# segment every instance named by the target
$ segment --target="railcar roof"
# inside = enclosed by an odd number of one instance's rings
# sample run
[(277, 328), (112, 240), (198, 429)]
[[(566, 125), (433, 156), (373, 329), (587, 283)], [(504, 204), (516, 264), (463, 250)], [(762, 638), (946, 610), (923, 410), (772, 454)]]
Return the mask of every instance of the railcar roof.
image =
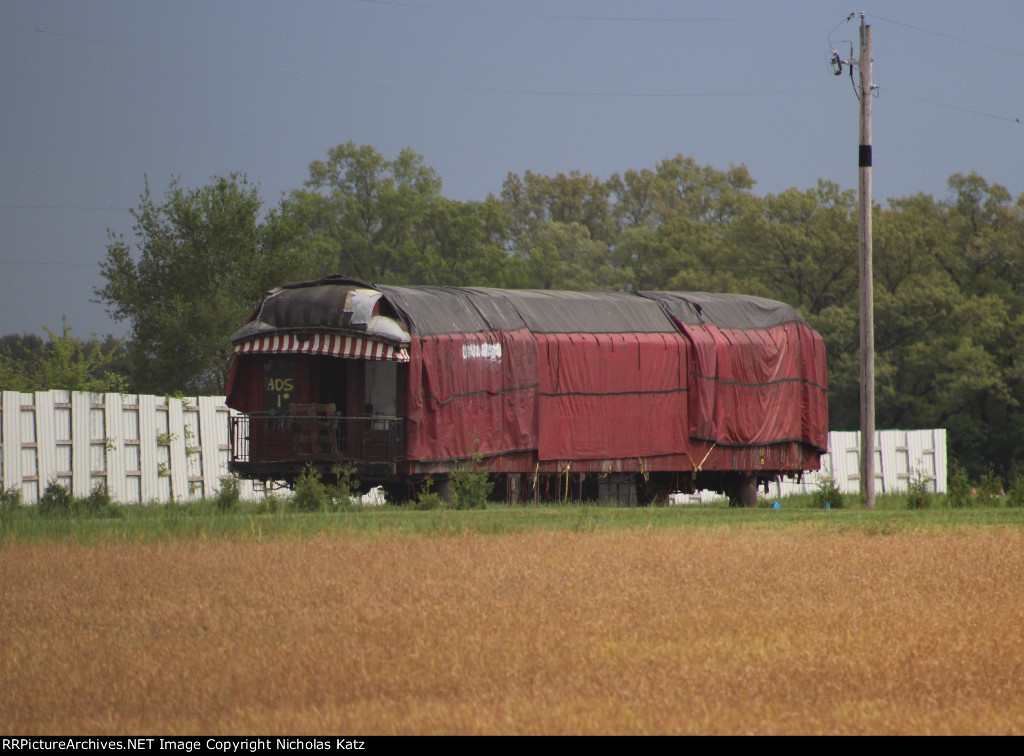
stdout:
[(761, 329), (804, 320), (791, 306), (771, 300), (743, 295), (673, 292), (580, 292), (537, 290), (505, 290), (484, 288), (376, 285), (343, 276), (330, 277), (287, 285), (270, 293), (258, 307), (253, 319), (232, 338), (237, 341), (259, 330), (329, 330), (352, 329), (352, 318), (345, 314), (352, 290), (373, 290), (381, 293), (396, 315), (414, 334), (427, 335), (454, 333), (529, 330), (536, 333), (675, 333), (674, 319), (687, 326), (711, 325), (734, 329)]

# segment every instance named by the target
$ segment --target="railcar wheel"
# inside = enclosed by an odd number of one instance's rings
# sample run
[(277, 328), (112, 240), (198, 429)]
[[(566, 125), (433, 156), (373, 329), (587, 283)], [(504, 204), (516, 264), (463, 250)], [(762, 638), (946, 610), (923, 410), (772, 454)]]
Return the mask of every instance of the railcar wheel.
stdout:
[(384, 488), (388, 503), (399, 505), (403, 505), (409, 502), (413, 497), (413, 486), (407, 481), (395, 482), (385, 484)]
[(729, 480), (726, 491), (731, 507), (755, 508), (757, 504), (757, 480), (756, 475), (745, 476), (743, 475), (737, 475)]

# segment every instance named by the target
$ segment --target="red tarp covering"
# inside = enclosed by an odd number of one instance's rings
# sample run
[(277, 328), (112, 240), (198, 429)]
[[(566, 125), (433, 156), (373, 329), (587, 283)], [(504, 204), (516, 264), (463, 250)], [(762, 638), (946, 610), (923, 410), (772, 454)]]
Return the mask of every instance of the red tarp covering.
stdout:
[(687, 450), (687, 366), (685, 341), (677, 334), (549, 334), (540, 336), (540, 394), (538, 432), (538, 459), (610, 459), (681, 453)]
[(413, 336), (410, 352), (407, 459), (436, 460), (467, 457), (476, 451), (485, 454), (536, 449), (537, 344), (531, 333), (520, 331), (492, 334), (454, 334)]
[(412, 459), (427, 460), (464, 457), (476, 450), (484, 454), (536, 449), (539, 459), (603, 459), (679, 453), (687, 449), (686, 344), (678, 334), (533, 334), (521, 331), (494, 335), (462, 334), (414, 337), (409, 392), (410, 399), (407, 456)]
[(694, 347), (690, 386), (690, 433), (692, 437), (727, 445), (760, 445), (789, 441), (806, 441), (824, 452), (827, 448), (827, 405), (824, 348), (821, 338), (804, 324), (792, 323), (764, 330), (723, 329), (712, 326), (693, 327), (679, 323)]

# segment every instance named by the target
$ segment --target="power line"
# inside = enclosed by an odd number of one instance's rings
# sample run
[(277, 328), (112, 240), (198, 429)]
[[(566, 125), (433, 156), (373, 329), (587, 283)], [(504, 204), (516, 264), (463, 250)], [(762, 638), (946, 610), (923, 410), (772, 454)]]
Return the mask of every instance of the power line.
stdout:
[(127, 211), (133, 208), (115, 206), (111, 205), (105, 206), (101, 205), (97, 206), (87, 205), (56, 205), (34, 204), (16, 204), (0, 203), (0, 209), (37, 210), (70, 210), (93, 211)]
[[(759, 22), (780, 20), (778, 16), (744, 17), (686, 17), (664, 16), (660, 17), (640, 16), (600, 16), (580, 14), (556, 14), (498, 10), (481, 8), (459, 8), (389, 0), (349, 0), (365, 4), (446, 13), (555, 20), (636, 23), (703, 23), (726, 22)], [(808, 16), (800, 16), (796, 18), (812, 18)]]
[[(633, 266), (627, 263), (624, 267), (632, 269), (634, 275), (653, 272), (664, 273), (683, 272), (688, 270), (705, 272), (730, 271), (793, 272), (794, 265), (769, 265), (762, 262), (746, 264), (702, 264), (689, 261), (684, 262)], [(918, 272), (932, 271), (936, 269), (946, 270), (946, 265), (942, 261), (931, 259), (915, 259), (908, 261), (881, 261), (873, 263), (876, 269), (891, 270), (906, 268), (909, 264)], [(98, 267), (102, 261), (91, 262), (57, 261), (49, 260), (0, 260), (0, 265), (74, 266), (79, 267)], [(960, 260), (961, 268), (981, 268), (992, 266), (1018, 267), (1018, 261), (1001, 258), (986, 258), (982, 259)], [(836, 263), (840, 267), (845, 267), (846, 263)]]
[(737, 98), (821, 94), (823, 90), (764, 90), (689, 92), (636, 92), (605, 90), (586, 91), (570, 90), (553, 90), (463, 86), (322, 72), (200, 57), (184, 57), (175, 53), (74, 35), (44, 29), (24, 27), (10, 24), (1, 24), (14, 28), (75, 41), (127, 50), (156, 56), (235, 68), (318, 78), (434, 90), (486, 94), (519, 95), (558, 97), (652, 99)]
[[(887, 93), (896, 95), (942, 107), (988, 118), (1021, 124), (1023, 120), (1019, 117), (1008, 116), (952, 104), (918, 96), (884, 87), (872, 87), (877, 92), (883, 91)], [(967, 39), (950, 35), (878, 16), (874, 14), (866, 13), (863, 15), (889, 23), (936, 36), (1005, 53), (1024, 57), (1024, 53), (975, 42)], [(829, 43), (832, 54), (831, 63), (837, 76), (841, 74), (842, 66), (848, 62), (840, 59), (832, 44), (831, 36), (842, 24), (850, 21), (856, 15), (851, 13), (844, 20), (839, 22), (829, 33)], [(852, 83), (852, 66), (850, 71)]]
[(870, 17), (881, 21), (935, 36), (962, 43), (1011, 55), (1020, 57), (1024, 57), (1024, 52), (1013, 50), (975, 41), (960, 37), (928, 29), (918, 26), (882, 17), (871, 13), (866, 13)]
[(1019, 124), (1023, 123), (1021, 118), (1001, 115), (946, 103), (894, 90), (884, 87), (885, 88), (878, 88), (888, 94), (893, 94), (902, 97), (928, 103), (937, 106), (994, 119)]
[(24, 265), (47, 266), (67, 266), (90, 267), (96, 267), (100, 264), (96, 262), (82, 263), (84, 262), (58, 261), (31, 260), (0, 260), (0, 265)]

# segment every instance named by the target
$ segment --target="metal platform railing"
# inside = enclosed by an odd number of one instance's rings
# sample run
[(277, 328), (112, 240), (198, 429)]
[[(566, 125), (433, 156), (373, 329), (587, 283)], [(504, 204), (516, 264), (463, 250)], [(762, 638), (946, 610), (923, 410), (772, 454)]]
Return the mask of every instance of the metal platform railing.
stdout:
[[(307, 414), (250, 413), (231, 417), (231, 463), (310, 462), (318, 464), (334, 462), (392, 463), (403, 459), (405, 447), (405, 419), (393, 416), (341, 416), (310, 409)], [(319, 408), (325, 405), (307, 405), (312, 408)]]

